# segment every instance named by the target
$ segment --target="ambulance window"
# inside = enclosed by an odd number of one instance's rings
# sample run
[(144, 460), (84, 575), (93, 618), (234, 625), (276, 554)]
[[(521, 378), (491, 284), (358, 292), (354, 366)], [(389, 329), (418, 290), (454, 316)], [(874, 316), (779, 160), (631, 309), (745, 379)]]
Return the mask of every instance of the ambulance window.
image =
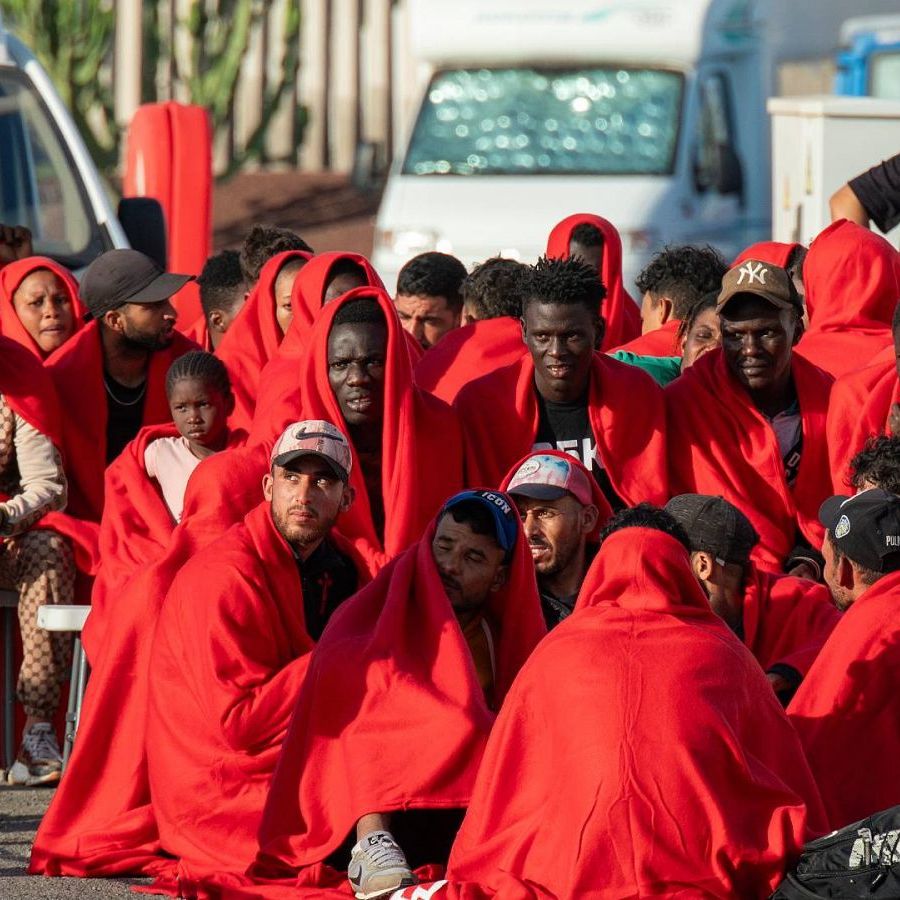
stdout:
[(700, 83), (700, 113), (698, 123), (699, 130), (695, 160), (695, 178), (697, 189), (701, 191), (716, 190), (722, 163), (723, 151), (733, 152), (734, 140), (730, 99), (727, 80), (724, 74), (717, 73), (703, 79)]
[(872, 55), (870, 65), (870, 95), (874, 97), (896, 100), (900, 100), (900, 51), (893, 50), (889, 52), (880, 52)]
[(74, 268), (82, 267), (103, 248), (99, 230), (90, 212), (83, 188), (77, 179), (77, 171), (56, 126), (30, 82), (15, 71), (0, 70), (0, 157), (3, 161), (0, 171), (0, 222), (11, 225), (24, 225), (32, 231), (35, 253), (50, 256)]

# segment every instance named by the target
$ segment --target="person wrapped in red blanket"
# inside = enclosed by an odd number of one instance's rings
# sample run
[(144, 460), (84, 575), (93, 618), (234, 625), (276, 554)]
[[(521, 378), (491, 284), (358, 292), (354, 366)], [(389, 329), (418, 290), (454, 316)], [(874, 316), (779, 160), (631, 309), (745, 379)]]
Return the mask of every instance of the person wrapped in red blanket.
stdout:
[(33, 352), (39, 359), (44, 360), (83, 327), (84, 307), (78, 295), (78, 285), (70, 271), (48, 257), (32, 256), (11, 263), (0, 269), (0, 332)]
[(641, 318), (638, 306), (625, 288), (622, 275), (622, 247), (620, 235), (612, 223), (598, 215), (579, 213), (566, 217), (552, 229), (547, 242), (546, 257), (553, 259), (579, 258), (597, 273), (606, 291), (603, 312), (607, 327), (602, 337), (602, 350), (610, 350), (638, 337), (641, 332)]
[(800, 300), (786, 271), (760, 260), (748, 260), (726, 274), (718, 302), (723, 341), (722, 349), (707, 353), (665, 389), (672, 492), (721, 495), (748, 516), (759, 537), (752, 559), (765, 570), (780, 571), (788, 558), (814, 557), (824, 535), (817, 519), (818, 506), (831, 491), (825, 436), (825, 420), (832, 378), (792, 351), (802, 332)]
[(609, 898), (663, 896), (722, 898), (767, 896), (821, 816), (820, 801), (798, 740), (754, 658), (711, 610), (689, 566), (686, 537), (674, 521), (662, 511), (641, 507), (621, 513), (609, 523), (573, 614), (542, 642), (518, 676), (492, 731), (466, 817), (452, 850), (446, 878), (497, 891), (511, 878), (539, 896)]
[(826, 560), (825, 577), (837, 607), (845, 611), (842, 619), (830, 636), (787, 710), (821, 790), (830, 829), (837, 829), (900, 802), (900, 781), (892, 775), (900, 743), (900, 718), (893, 713), (900, 670), (900, 498), (876, 487), (851, 497), (840, 495), (829, 499), (821, 508), (822, 522), (828, 533), (822, 549)]
[[(462, 436), (456, 416), (450, 407), (413, 385), (408, 343), (388, 294), (371, 288), (356, 288), (323, 307), (309, 336), (306, 350), (291, 379), (293, 390), (284, 390), (279, 410), (270, 410), (271, 427), (280, 427), (295, 418), (318, 418), (337, 423), (349, 435), (354, 461), (351, 483), (357, 495), (353, 508), (343, 517), (341, 531), (376, 568), (417, 540), (446, 497), (463, 486)], [(196, 474), (208, 484), (208, 490), (226, 496), (248, 481), (255, 482), (264, 475), (270, 437), (208, 461)], [(241, 512), (239, 506), (231, 503), (226, 516)]]
[(512, 465), (533, 449), (565, 450), (590, 467), (613, 509), (647, 500), (663, 503), (669, 496), (665, 456), (665, 417), (661, 390), (647, 374), (596, 352), (604, 334), (604, 323), (597, 313), (604, 290), (593, 270), (578, 259), (543, 259), (530, 269), (524, 285), (523, 330), (528, 352), (520, 361), (471, 382), (458, 394), (456, 404), (466, 441), (467, 476), (471, 483), (498, 484)]
[(641, 312), (642, 335), (616, 348), (612, 352), (622, 351), (640, 356), (670, 357), (680, 355), (680, 344), (678, 337), (692, 307), (706, 294), (721, 289), (721, 280), (728, 267), (718, 252), (712, 248), (684, 245), (667, 247), (655, 255), (638, 276), (636, 283), (642, 295)]
[(387, 818), (413, 864), (444, 862), (458, 819), (447, 812), (465, 808), (494, 715), (521, 665), (546, 631), (540, 611), (532, 565), (515, 510), (506, 496), (493, 491), (468, 491), (450, 498), (420, 541), (383, 569), (371, 584), (339, 610), (316, 649), (272, 785), (260, 833), (260, 853), (252, 873), (261, 878), (297, 878), (296, 884), (328, 886), (341, 883), (335, 868), (346, 867), (350, 845), (356, 841), (348, 873), (358, 897), (400, 886), (413, 878), (406, 861), (387, 829)]
[(900, 303), (897, 304), (892, 321), (892, 345), (874, 358), (869, 365), (841, 376), (834, 385), (829, 406), (826, 425), (830, 464), (834, 490), (840, 493), (847, 490), (850, 462), (872, 436), (888, 434), (900, 434), (900, 378), (898, 374), (900, 338)]
[(227, 370), (222, 361), (205, 351), (193, 351), (178, 358), (170, 368), (165, 382), (173, 424), (152, 426), (143, 429), (106, 471), (105, 504), (99, 535), (100, 564), (91, 595), (92, 612), (81, 636), (90, 659), (97, 644), (104, 640), (104, 634), (125, 586), (135, 570), (162, 557), (175, 526), (181, 521), (187, 483), (201, 461), (230, 446), (239, 446), (245, 437), (243, 432), (228, 431), (227, 419), (234, 402)]
[(206, 551), (199, 552), (175, 577), (161, 612), (153, 643), (147, 724), (147, 761), (152, 804), (163, 850), (178, 859), (178, 877), (192, 878), (220, 871), (243, 871), (255, 857), (257, 828), (280, 747), (309, 663), (310, 653), (332, 613), (366, 580), (365, 567), (333, 527), (354, 501), (349, 481), (352, 462), (348, 438), (326, 421), (293, 422), (272, 449), (271, 470), (263, 482), (264, 501)]
[(825, 586), (806, 579), (763, 572), (750, 562), (750, 553), (759, 539), (751, 523), (737, 508), (721, 497), (686, 494), (672, 498), (665, 508), (684, 529), (690, 544), (692, 568), (713, 609), (750, 650), (765, 672), (780, 701), (786, 706), (840, 618)]
[(183, 332), (203, 349), (212, 352), (218, 347), (249, 295), (240, 262), (239, 252), (232, 250), (225, 250), (208, 258), (197, 280), (200, 302), (203, 314)]
[(89, 265), (82, 281), (82, 296), (93, 321), (47, 359), (47, 366), (66, 414), (63, 421), (62, 440), (69, 486), (68, 513), (82, 523), (85, 545), (95, 547), (92, 560), (79, 561), (80, 569), (96, 567), (96, 539), (104, 501), (104, 470), (143, 426), (167, 422), (170, 416), (165, 390), (165, 376), (173, 360), (198, 346), (174, 331), (176, 315), (169, 298), (192, 277), (164, 273), (152, 260), (137, 251), (120, 249), (103, 253)]
[(494, 257), (475, 267), (462, 283), (464, 325), (447, 334), (415, 364), (415, 379), (417, 384), (448, 403), (453, 403), (460, 391), (468, 382), (519, 360), (526, 352), (521, 329), (523, 277), (528, 268), (515, 260)]
[(891, 323), (900, 292), (900, 254), (882, 237), (854, 223), (842, 219), (832, 223), (812, 241), (803, 266), (806, 308), (810, 324), (797, 347), (797, 353), (836, 377), (865, 366), (891, 343)]

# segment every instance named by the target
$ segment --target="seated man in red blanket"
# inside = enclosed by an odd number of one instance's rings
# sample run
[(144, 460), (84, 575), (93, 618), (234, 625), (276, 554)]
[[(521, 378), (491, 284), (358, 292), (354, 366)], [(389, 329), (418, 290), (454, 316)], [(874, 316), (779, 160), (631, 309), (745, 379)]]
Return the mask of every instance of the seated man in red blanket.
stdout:
[(897, 712), (897, 685), (900, 678), (900, 498), (875, 487), (852, 497), (835, 496), (822, 505), (821, 517), (828, 534), (822, 549), (826, 560), (825, 577), (837, 607), (845, 612), (786, 710), (795, 727), (821, 791), (829, 828), (836, 829), (900, 802), (900, 781), (892, 775), (900, 744), (900, 716)]
[(578, 259), (541, 259), (529, 272), (525, 281), (522, 326), (527, 352), (519, 361), (470, 382), (459, 394), (456, 401), (465, 438), (467, 471), (471, 484), (498, 484), (511, 466), (533, 449), (556, 449), (568, 452), (590, 468), (613, 509), (647, 500), (663, 502), (669, 497), (665, 455), (665, 415), (661, 390), (647, 374), (598, 352), (606, 325), (597, 312), (606, 293), (595, 271)]
[(203, 317), (196, 325), (194, 332), (190, 334), (204, 350), (215, 351), (248, 298), (248, 293), (238, 252), (233, 250), (226, 250), (208, 258), (197, 280)]
[(820, 800), (797, 738), (754, 658), (711, 610), (691, 570), (685, 534), (666, 512), (644, 506), (618, 514), (609, 524), (572, 615), (541, 642), (516, 679), (491, 733), (468, 810), (451, 853), (446, 878), (498, 891), (512, 879), (535, 888), (533, 896), (601, 900), (638, 897), (766, 897), (806, 837), (807, 803), (812, 821), (820, 814)]
[(425, 351), (433, 347), (448, 334), (460, 326), (463, 305), (461, 286), (467, 274), (466, 269), (462, 262), (450, 254), (433, 251), (429, 251), (410, 259), (399, 272), (395, 302), (400, 320), (405, 329)]
[(591, 474), (581, 463), (562, 451), (539, 451), (531, 454), (510, 472), (500, 487), (512, 497), (521, 518), (535, 568), (542, 609), (548, 629), (552, 629), (571, 614), (586, 573), (597, 550), (596, 542), (599, 529), (611, 515), (610, 507)]
[(787, 704), (840, 618), (826, 587), (806, 579), (763, 572), (750, 561), (750, 554), (758, 539), (751, 523), (737, 508), (721, 497), (686, 494), (673, 498), (665, 507), (684, 529), (690, 542), (692, 567), (714, 611), (745, 644), (760, 663), (781, 702)]
[(541, 618), (532, 567), (515, 510), (506, 495), (490, 491), (466, 491), (449, 499), (421, 540), (393, 561), (334, 617), (314, 654), (272, 784), (260, 835), (261, 850), (253, 874), (262, 877), (299, 877), (295, 885), (339, 886), (343, 878), (335, 869), (348, 865), (349, 881), (358, 898), (379, 897), (415, 880), (412, 869), (424, 863), (443, 863), (469, 797), (483, 747), (495, 715), (517, 671), (546, 630)]
[(348, 483), (351, 458), (347, 437), (327, 422), (306, 421), (290, 425), (271, 451), (271, 470), (263, 480), (264, 501), (207, 549), (196, 554), (175, 577), (160, 615), (153, 646), (147, 724), (147, 759), (151, 798), (162, 850), (180, 859), (179, 874), (186, 879), (218, 870), (243, 871), (255, 856), (256, 834), (269, 783), (314, 644), (334, 610), (360, 586), (362, 567), (332, 526), (351, 504), (354, 494)]
[(819, 368), (792, 352), (802, 333), (802, 309), (797, 292), (784, 269), (752, 258), (727, 272), (718, 301), (723, 349), (706, 353), (665, 389), (670, 479), (672, 492), (721, 495), (747, 515), (760, 538), (752, 558), (766, 570), (791, 572), (799, 567), (801, 559), (814, 559), (823, 535), (817, 516), (818, 507), (831, 490), (824, 425), (832, 379)]

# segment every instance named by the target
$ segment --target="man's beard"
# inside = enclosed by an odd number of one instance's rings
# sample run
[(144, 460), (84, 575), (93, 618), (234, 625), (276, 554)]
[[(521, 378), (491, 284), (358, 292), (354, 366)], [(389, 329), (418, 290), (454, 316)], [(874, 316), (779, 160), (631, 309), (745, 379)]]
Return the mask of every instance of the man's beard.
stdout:
[(282, 516), (273, 509), (272, 515), (275, 526), (286, 542), (294, 549), (299, 552), (304, 550), (326, 538), (332, 524), (319, 521), (303, 525), (290, 522), (287, 516)]
[(173, 337), (173, 332), (167, 331), (158, 333), (148, 334), (126, 330), (122, 334), (122, 343), (131, 350), (143, 352), (154, 352), (164, 349), (170, 345)]
[[(537, 577), (542, 578), (553, 577), (566, 570), (573, 563), (578, 551), (579, 541), (577, 537), (568, 542), (558, 544), (550, 560), (541, 567), (535, 566)], [(539, 542), (534, 545), (541, 549), (553, 550), (549, 544)]]

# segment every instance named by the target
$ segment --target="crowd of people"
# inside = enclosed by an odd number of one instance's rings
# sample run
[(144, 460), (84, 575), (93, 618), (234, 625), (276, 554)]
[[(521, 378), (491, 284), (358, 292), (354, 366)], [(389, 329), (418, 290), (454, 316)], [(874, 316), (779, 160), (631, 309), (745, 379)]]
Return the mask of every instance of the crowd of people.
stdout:
[[(808, 840), (900, 802), (900, 782), (890, 775), (900, 739), (893, 689), (900, 664), (900, 255), (882, 236), (840, 218), (809, 244), (756, 243), (729, 263), (710, 247), (666, 246), (638, 276), (639, 304), (622, 283), (620, 235), (607, 219), (578, 213), (551, 228), (545, 256), (530, 264), (496, 256), (469, 270), (449, 253), (424, 252), (405, 264), (392, 298), (368, 260), (351, 252), (316, 252), (288, 229), (255, 225), (240, 249), (211, 256), (196, 280), (204, 316), (184, 323), (175, 310), (192, 276), (169, 274), (134, 249), (103, 252), (78, 281), (51, 259), (30, 255), (27, 234), (0, 231), (0, 535), (3, 584), (18, 591), (23, 658), (18, 683), (25, 732), (8, 783), (59, 785), (36, 836), (29, 872), (46, 876), (152, 876), (151, 891), (186, 897), (325, 897), (548, 898), (652, 896), (766, 898)], [(82, 639), (92, 670), (65, 774), (56, 733), (72, 638), (36, 627), (43, 604), (91, 603)]]

